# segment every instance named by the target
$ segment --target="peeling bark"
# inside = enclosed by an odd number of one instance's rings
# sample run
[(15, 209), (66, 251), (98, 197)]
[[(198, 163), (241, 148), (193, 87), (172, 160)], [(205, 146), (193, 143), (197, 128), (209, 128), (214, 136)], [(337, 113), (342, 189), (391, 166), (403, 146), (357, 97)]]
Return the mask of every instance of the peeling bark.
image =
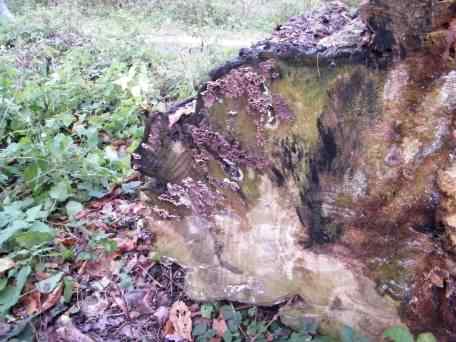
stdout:
[(210, 81), (202, 86), (197, 98), (186, 101), (167, 113), (153, 113), (147, 122), (145, 138), (133, 157), (134, 166), (148, 177), (148, 190), (142, 194), (150, 209), (149, 225), (157, 236), (157, 249), (187, 267), (186, 292), (196, 300), (226, 299), (265, 305), (275, 304), (297, 294), (302, 300), (301, 307), (283, 311), (285, 321), (291, 312), (318, 321), (322, 330), (337, 336), (342, 325), (349, 325), (372, 337), (378, 337), (386, 327), (405, 322), (417, 331), (433, 331), (442, 341), (455, 339), (456, 304), (455, 280), (456, 202), (453, 198), (454, 169), (456, 90), (454, 57), (456, 17), (454, 1), (373, 0), (367, 2), (354, 14), (338, 2), (277, 27), (271, 38), (241, 51), (239, 57), (214, 70)]

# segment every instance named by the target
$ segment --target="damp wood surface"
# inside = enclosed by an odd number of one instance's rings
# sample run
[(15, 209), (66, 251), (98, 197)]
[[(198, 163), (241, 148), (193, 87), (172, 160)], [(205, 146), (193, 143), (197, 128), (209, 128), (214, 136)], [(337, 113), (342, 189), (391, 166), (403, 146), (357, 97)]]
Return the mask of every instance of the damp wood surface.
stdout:
[(279, 26), (270, 38), (240, 52), (239, 57), (214, 70), (210, 81), (202, 85), (197, 97), (177, 106), (168, 113), (151, 113), (146, 126), (146, 137), (133, 158), (135, 165), (149, 180), (142, 197), (149, 209), (148, 227), (156, 234), (158, 251), (187, 268), (186, 293), (198, 301), (227, 300), (263, 305), (273, 305), (298, 295), (301, 301), (283, 309), (282, 316), (296, 315), (318, 321), (323, 333), (337, 336), (345, 324), (375, 339), (389, 326), (407, 323), (415, 332), (432, 331), (442, 341), (452, 341), (456, 336), (456, 218), (455, 126), (456, 94), (455, 45), (456, 39), (456, 6), (454, 1), (374, 0), (365, 2), (357, 12), (349, 11), (343, 4), (335, 3)]

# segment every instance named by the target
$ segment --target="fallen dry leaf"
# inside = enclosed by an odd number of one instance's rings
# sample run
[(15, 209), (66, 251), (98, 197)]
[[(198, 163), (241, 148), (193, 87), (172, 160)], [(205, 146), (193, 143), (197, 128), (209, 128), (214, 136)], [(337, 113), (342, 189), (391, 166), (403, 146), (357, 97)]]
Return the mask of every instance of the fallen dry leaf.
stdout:
[(124, 314), (128, 316), (129, 311), (127, 306), (125, 302), (121, 297), (117, 296), (114, 296), (112, 297), (115, 304), (121, 309)]
[(52, 275), (50, 274), (51, 273), (38, 271), (34, 273), (36, 280), (39, 281), (47, 279)]
[(47, 311), (58, 303), (62, 295), (63, 288), (63, 284), (61, 284), (53, 290), (46, 298), (43, 303), (41, 307), (41, 312)]
[(173, 334), (174, 333), (174, 329), (173, 324), (171, 321), (172, 320), (167, 320), (167, 321), (163, 329), (163, 332), (165, 336), (168, 336)]
[(22, 302), (25, 306), (26, 311), (28, 315), (31, 315), (35, 313), (39, 312), (41, 304), (41, 296), (39, 292), (37, 291), (33, 291), (24, 297)]
[(172, 306), (170, 312), (170, 320), (172, 323), (175, 331), (174, 334), (187, 340), (192, 341), (191, 333), (192, 331), (192, 324), (191, 313), (189, 309), (185, 303), (181, 301), (176, 301)]
[(119, 252), (123, 253), (130, 252), (136, 249), (137, 243), (137, 238), (115, 238), (112, 240), (116, 241), (117, 247)]
[(169, 308), (165, 306), (161, 306), (155, 311), (156, 312), (152, 315), (155, 316), (160, 323), (163, 323), (169, 316)]
[(219, 337), (223, 337), (227, 329), (227, 325), (222, 315), (218, 319), (214, 319), (213, 321), (213, 325), (212, 327), (213, 329)]
[(113, 254), (111, 255), (99, 255), (96, 260), (84, 261), (79, 270), (78, 269), (78, 274), (87, 274), (93, 277), (98, 278), (109, 277), (113, 274), (117, 264), (118, 263), (114, 260), (117, 255)]
[(84, 260), (79, 268), (78, 272), (77, 272), (79, 275), (84, 274), (85, 270), (87, 266), (88, 262), (86, 259), (85, 262)]
[(136, 311), (141, 314), (150, 314), (154, 312), (153, 307), (151, 306), (153, 294), (150, 290), (141, 289), (132, 290), (128, 291), (125, 295), (125, 299), (129, 306)]
[(76, 342), (74, 341), (83, 342), (94, 342), (94, 340), (88, 336), (84, 334), (78, 329), (76, 328), (71, 320), (71, 318), (66, 315), (59, 317), (58, 324), (62, 326), (56, 330), (56, 333), (61, 340), (65, 342)]
[(70, 236), (71, 237), (66, 237), (58, 238), (56, 239), (57, 243), (64, 245), (66, 247), (71, 247), (77, 244), (78, 243), (78, 239), (76, 237)]
[(101, 315), (105, 312), (109, 305), (109, 302), (104, 298), (102, 298), (98, 292), (95, 292), (94, 294), (86, 298), (82, 301), (80, 305), (81, 311), (86, 317), (96, 317)]
[(43, 298), (43, 295), (37, 291), (33, 291), (28, 294), (23, 298), (22, 302), (28, 315), (30, 315), (38, 313), (42, 313), (50, 309), (56, 305), (59, 301), (62, 295), (63, 289), (63, 285), (61, 284), (50, 293)]

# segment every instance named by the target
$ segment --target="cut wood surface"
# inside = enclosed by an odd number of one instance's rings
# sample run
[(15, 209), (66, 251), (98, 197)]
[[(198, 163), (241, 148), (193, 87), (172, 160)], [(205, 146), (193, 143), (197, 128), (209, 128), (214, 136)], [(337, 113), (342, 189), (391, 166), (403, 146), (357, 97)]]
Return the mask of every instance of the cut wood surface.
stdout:
[(455, 145), (456, 77), (455, 65), (456, 8), (454, 1), (374, 0), (364, 3), (356, 13), (337, 2), (304, 16), (292, 18), (275, 30), (270, 38), (240, 52), (239, 57), (214, 70), (196, 98), (183, 102), (167, 113), (150, 113), (143, 142), (133, 157), (134, 166), (148, 177), (148, 185), (142, 196), (149, 209), (149, 228), (155, 232), (160, 253), (177, 261), (187, 269), (186, 293), (194, 299), (204, 301), (223, 299), (270, 306), (297, 295), (302, 300), (281, 310), (282, 320), (291, 323), (302, 318), (318, 321), (323, 332), (337, 336), (345, 324), (371, 337), (378, 337), (388, 326), (407, 323), (415, 331), (433, 331), (442, 341), (456, 339), (456, 257)]

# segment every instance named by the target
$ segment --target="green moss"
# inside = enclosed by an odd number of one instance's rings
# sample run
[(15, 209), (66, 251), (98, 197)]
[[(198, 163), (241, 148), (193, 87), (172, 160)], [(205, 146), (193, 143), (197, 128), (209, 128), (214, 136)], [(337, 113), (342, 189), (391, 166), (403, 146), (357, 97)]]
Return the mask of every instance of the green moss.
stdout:
[(243, 193), (250, 201), (254, 201), (258, 199), (260, 197), (259, 186), (259, 178), (256, 172), (252, 170), (245, 170), (244, 180), (243, 181), (241, 187)]
[(252, 116), (247, 113), (247, 100), (243, 98), (232, 99), (224, 97), (222, 101), (217, 103), (210, 109), (211, 119), (211, 123), (214, 124), (217, 130), (222, 133), (231, 135), (244, 146), (254, 147), (257, 146), (256, 132), (257, 128)]
[(387, 263), (381, 264), (376, 271), (378, 275), (378, 279), (385, 282), (393, 280), (403, 280), (405, 274), (406, 274), (405, 269), (401, 266), (400, 266), (396, 260), (392, 260), (391, 262)]
[(335, 77), (336, 72), (329, 72), (327, 69), (319, 71), (315, 68), (300, 66), (295, 66), (284, 63), (280, 63), (280, 70), (281, 78), (273, 82), (271, 86), (271, 92), (282, 97), (288, 105), (290, 110), (295, 116), (293, 121), (289, 124), (281, 124), (277, 130), (269, 132), (271, 144), (267, 147), (272, 151), (276, 150), (281, 143), (289, 146), (294, 145), (300, 152), (302, 158), (293, 160), (293, 175), (300, 189), (305, 189), (308, 183), (309, 163), (309, 157), (319, 141), (319, 135), (317, 123), (320, 116), (328, 102), (328, 96), (326, 90), (331, 79)]
[(321, 227), (328, 239), (328, 241), (333, 242), (337, 240), (340, 236), (342, 231), (342, 226), (343, 225), (332, 222), (324, 225)]
[(402, 300), (405, 295), (409, 285), (410, 281), (413, 276), (413, 272), (404, 266), (404, 261), (408, 260), (410, 257), (413, 258), (413, 256), (408, 256), (406, 251), (402, 253), (399, 253), (388, 260), (377, 260), (373, 266), (373, 275), (379, 287), (378, 288), (381, 294), (386, 295), (395, 300)]
[(295, 115), (295, 120), (292, 125), (291, 130), (287, 127), (282, 126), (274, 135), (282, 136), (285, 134), (289, 135), (292, 134), (305, 137), (306, 146), (311, 147), (318, 143), (319, 136), (317, 126), (317, 121), (328, 101), (327, 91), (329, 82), (335, 77), (336, 71), (320, 70), (320, 74), (317, 69), (302, 66), (296, 67), (281, 62), (280, 67), (281, 79), (272, 83), (271, 89), (273, 93), (280, 95), (285, 99), (291, 110)]
[(335, 205), (338, 207), (351, 207), (353, 204), (353, 199), (351, 195), (345, 193), (342, 193), (338, 194), (335, 200)]

